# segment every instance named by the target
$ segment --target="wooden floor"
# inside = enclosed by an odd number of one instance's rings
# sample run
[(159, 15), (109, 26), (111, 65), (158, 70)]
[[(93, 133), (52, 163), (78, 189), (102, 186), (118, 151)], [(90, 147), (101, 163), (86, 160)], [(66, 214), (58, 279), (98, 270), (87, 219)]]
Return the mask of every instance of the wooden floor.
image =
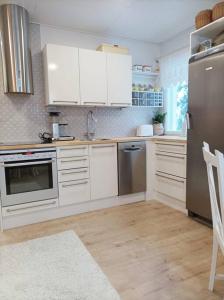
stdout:
[[(215, 293), (210, 293), (207, 289), (210, 264), (212, 230), (194, 221), (181, 213), (154, 201), (147, 203), (132, 204), (56, 220), (6, 231), (0, 235), (0, 245), (18, 242), (73, 229), (79, 236), (118, 292), (124, 300), (164, 300), (168, 299), (181, 300), (189, 299), (193, 300), (218, 299), (223, 299), (224, 293), (224, 282), (218, 282), (215, 287)], [(219, 257), (219, 266), (222, 266), (222, 257)]]

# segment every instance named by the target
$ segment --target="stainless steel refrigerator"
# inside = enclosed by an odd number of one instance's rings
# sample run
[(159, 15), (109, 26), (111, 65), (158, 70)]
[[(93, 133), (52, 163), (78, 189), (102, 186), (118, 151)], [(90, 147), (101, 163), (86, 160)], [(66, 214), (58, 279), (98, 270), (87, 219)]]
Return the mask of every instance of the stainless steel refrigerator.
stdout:
[(216, 149), (224, 152), (224, 50), (219, 49), (219, 52), (211, 53), (208, 55), (190, 59), (189, 64), (189, 104), (188, 108), (189, 114), (189, 125), (187, 137), (187, 201), (186, 205), (190, 216), (198, 218), (203, 221), (211, 222), (211, 212), (206, 168), (202, 153), (202, 145), (203, 141), (209, 143), (212, 151)]

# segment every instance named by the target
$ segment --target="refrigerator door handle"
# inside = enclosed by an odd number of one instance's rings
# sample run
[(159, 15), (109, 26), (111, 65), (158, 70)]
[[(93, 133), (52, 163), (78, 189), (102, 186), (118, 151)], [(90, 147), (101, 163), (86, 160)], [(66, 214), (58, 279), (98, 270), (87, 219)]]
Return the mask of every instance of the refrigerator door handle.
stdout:
[(186, 114), (186, 122), (188, 131), (190, 129), (191, 129), (190, 123), (190, 119), (191, 115), (188, 111)]

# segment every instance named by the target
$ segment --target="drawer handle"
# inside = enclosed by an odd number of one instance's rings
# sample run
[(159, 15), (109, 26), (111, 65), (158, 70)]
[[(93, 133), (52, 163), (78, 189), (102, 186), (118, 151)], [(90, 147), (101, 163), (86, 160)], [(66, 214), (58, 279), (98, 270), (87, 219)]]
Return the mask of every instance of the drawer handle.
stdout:
[(88, 159), (86, 158), (82, 158), (84, 159), (79, 159), (65, 160), (61, 160), (62, 163), (74, 162), (81, 161), (85, 161)]
[(71, 148), (61, 148), (58, 150), (63, 151), (76, 150), (84, 150), (88, 148), (86, 147), (71, 147), (73, 148), (69, 147)]
[(29, 209), (39, 207), (51, 205), (56, 204), (56, 203), (55, 199), (54, 201), (48, 203), (44, 203), (31, 206), (27, 207), (20, 208), (6, 209), (6, 212), (14, 212), (16, 211)]
[(66, 175), (80, 173), (85, 173), (88, 171), (86, 170), (80, 170), (82, 171), (77, 171), (67, 172), (63, 172), (62, 175)]
[(83, 185), (88, 184), (88, 181), (83, 182), (76, 183), (66, 184), (67, 185), (63, 184), (62, 186), (64, 188), (71, 187), (72, 186)]
[(183, 180), (179, 180), (172, 178), (162, 175), (156, 173), (156, 176), (164, 178), (170, 180), (175, 181), (181, 183), (185, 183), (185, 181)]
[(117, 146), (115, 145), (100, 145), (96, 146), (92, 146), (92, 148), (109, 148)]
[(185, 159), (185, 157), (183, 156), (177, 156), (173, 155), (165, 154), (156, 153), (157, 156), (163, 156), (175, 158), (181, 159)]
[(157, 145), (161, 145), (166, 146), (166, 145), (176, 147), (185, 147), (185, 145), (180, 145), (168, 143), (162, 143), (156, 142)]

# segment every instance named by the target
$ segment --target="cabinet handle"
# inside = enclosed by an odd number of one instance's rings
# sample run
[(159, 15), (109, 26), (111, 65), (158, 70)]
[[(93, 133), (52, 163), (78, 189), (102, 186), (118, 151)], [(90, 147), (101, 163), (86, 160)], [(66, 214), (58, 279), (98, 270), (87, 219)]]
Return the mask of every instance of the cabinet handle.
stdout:
[(69, 104), (75, 103), (79, 103), (79, 101), (65, 101), (53, 100), (53, 103), (71, 103)]
[(166, 146), (166, 145), (170, 146), (174, 146), (175, 147), (176, 146), (181, 147), (185, 147), (185, 145), (183, 145), (177, 144), (179, 145), (168, 143), (162, 143), (156, 142), (157, 145), (161, 145)]
[(107, 103), (105, 102), (85, 102), (85, 101), (82, 103), (87, 104), (98, 104), (103, 105)]
[(60, 148), (60, 151), (64, 151), (73, 150), (83, 150), (88, 148), (86, 147), (72, 147), (74, 148), (68, 147), (70, 148)]
[(84, 158), (82, 159), (77, 159), (65, 160), (61, 160), (62, 163), (74, 162), (81, 161), (85, 161), (88, 159)]
[(185, 157), (181, 156), (183, 157), (179, 156), (175, 156), (175, 155), (164, 154), (156, 153), (157, 156), (163, 156), (175, 158), (181, 159), (185, 159)]
[(16, 211), (29, 209), (39, 207), (50, 205), (56, 204), (56, 203), (55, 199), (54, 201), (47, 203), (39, 204), (27, 207), (22, 208), (20, 207), (21, 208), (6, 209), (6, 212), (12, 212)]
[(75, 171), (67, 172), (63, 172), (62, 175), (66, 175), (78, 173), (85, 173), (88, 171), (86, 170), (83, 170), (79, 171)]
[(117, 146), (115, 145), (96, 145), (92, 146), (92, 148), (109, 148)]
[(71, 187), (72, 186), (83, 185), (88, 183), (88, 181), (83, 182), (76, 183), (66, 184), (67, 185), (63, 184), (62, 186), (64, 188)]
[(185, 181), (183, 180), (179, 180), (165, 176), (166, 175), (161, 175), (157, 173), (156, 172), (156, 176), (164, 178), (170, 180), (175, 181), (181, 183), (185, 183)]
[(125, 105), (130, 106), (132, 104), (128, 103), (118, 103), (114, 102), (110, 104), (113, 105)]

